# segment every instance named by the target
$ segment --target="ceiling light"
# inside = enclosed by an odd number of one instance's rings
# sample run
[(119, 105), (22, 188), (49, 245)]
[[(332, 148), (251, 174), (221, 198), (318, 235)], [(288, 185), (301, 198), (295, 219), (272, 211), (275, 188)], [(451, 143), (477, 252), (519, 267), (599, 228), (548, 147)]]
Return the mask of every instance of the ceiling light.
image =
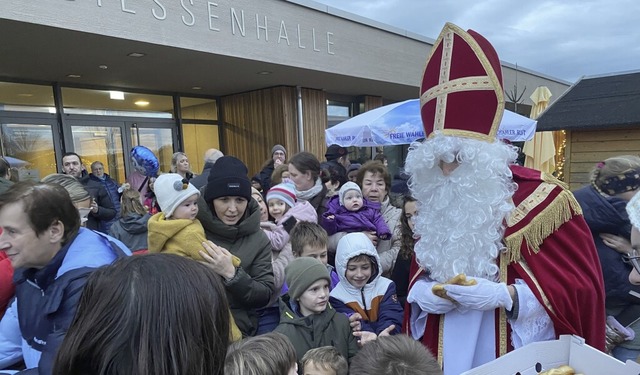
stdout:
[(131, 57), (138, 58), (146, 56), (146, 54), (145, 53), (135, 52), (131, 52), (133, 53), (129, 53), (127, 56)]
[(107, 65), (99, 65), (98, 67), (101, 69), (105, 70), (109, 68), (108, 67)]
[(200, 86), (194, 86), (190, 89), (195, 90), (200, 90), (203, 88)]
[(261, 75), (268, 75), (273, 73), (269, 71), (268, 71), (261, 71), (256, 74)]
[(33, 97), (33, 94), (27, 93), (20, 93), (22, 94), (18, 94), (17, 96), (22, 97)]
[(81, 75), (77, 74), (69, 74), (65, 77), (70, 78), (81, 78)]
[(134, 104), (140, 106), (146, 106), (150, 104), (150, 102), (145, 100), (139, 100), (134, 103)]
[(110, 99), (115, 100), (124, 100), (125, 98), (124, 96), (124, 92), (118, 91), (109, 91), (110, 97)]

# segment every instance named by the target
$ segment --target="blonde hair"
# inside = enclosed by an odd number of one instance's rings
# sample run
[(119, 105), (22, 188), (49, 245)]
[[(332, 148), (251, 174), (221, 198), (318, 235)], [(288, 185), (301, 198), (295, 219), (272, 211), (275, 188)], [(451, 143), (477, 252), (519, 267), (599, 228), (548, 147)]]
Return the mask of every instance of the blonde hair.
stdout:
[(271, 332), (260, 336), (250, 337), (234, 343), (230, 345), (226, 356), (224, 370), (224, 375), (279, 375), (286, 374), (296, 365), (296, 352), (291, 342), (285, 335), (275, 332)]
[(137, 190), (129, 188), (123, 191), (121, 198), (121, 216), (124, 217), (130, 214), (134, 214), (145, 215), (147, 212), (144, 207), (140, 201), (140, 194)]
[[(592, 170), (590, 174), (590, 182), (594, 189), (604, 196), (609, 196), (637, 189), (640, 184), (640, 157), (633, 155), (624, 155), (609, 158), (597, 164)], [(617, 186), (611, 186), (621, 179), (623, 179), (632, 183), (617, 184)]]
[(302, 365), (303, 369), (307, 364), (312, 363), (316, 366), (324, 370), (333, 370), (336, 375), (347, 375), (349, 370), (348, 364), (346, 360), (338, 351), (334, 346), (325, 346), (311, 349), (305, 353), (302, 359)]
[(171, 164), (171, 172), (173, 173), (177, 173), (177, 161), (180, 156), (184, 156), (188, 158), (185, 152), (176, 152), (172, 155)]
[(74, 177), (70, 175), (62, 174), (51, 174), (44, 177), (40, 182), (46, 183), (50, 183), (57, 184), (63, 187), (68, 193), (73, 203), (80, 202), (91, 198), (90, 194), (80, 182)]

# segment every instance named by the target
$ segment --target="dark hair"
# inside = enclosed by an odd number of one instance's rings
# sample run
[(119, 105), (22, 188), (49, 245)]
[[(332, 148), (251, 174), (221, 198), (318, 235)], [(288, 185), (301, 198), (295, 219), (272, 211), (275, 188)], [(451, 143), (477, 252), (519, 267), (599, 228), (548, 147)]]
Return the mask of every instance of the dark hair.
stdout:
[(10, 163), (3, 157), (0, 157), (0, 177), (4, 177), (3, 178), (8, 174), (11, 169)]
[(328, 236), (326, 231), (320, 224), (304, 221), (299, 221), (290, 232), (290, 239), (292, 251), (295, 256), (300, 256), (305, 245), (316, 247), (327, 246), (328, 242)]
[(341, 165), (330, 162), (322, 162), (321, 165), (321, 169), (320, 178), (323, 183), (331, 182), (332, 185), (338, 182), (338, 189), (345, 183), (349, 180), (348, 179), (345, 173), (345, 169)]
[(442, 371), (438, 363), (434, 357), (422, 344), (403, 334), (377, 337), (378, 339), (363, 346), (352, 360), (350, 368), (350, 375), (372, 375), (385, 374), (408, 375), (442, 375)]
[(391, 176), (388, 171), (387, 167), (386, 167), (378, 160), (372, 160), (367, 162), (358, 170), (357, 179), (357, 184), (362, 188), (364, 176), (368, 171), (374, 175), (378, 174), (382, 177), (385, 183), (385, 187), (388, 195), (391, 188)]
[(27, 215), (30, 226), (38, 236), (43, 233), (56, 221), (60, 221), (65, 226), (61, 244), (64, 244), (71, 238), (76, 235), (80, 227), (80, 218), (78, 210), (73, 204), (68, 192), (61, 186), (57, 184), (41, 183), (36, 183), (29, 181), (18, 182), (10, 186), (9, 189), (0, 195), (0, 211), (5, 205), (17, 202), (22, 201), (24, 211)]
[(53, 374), (58, 375), (92, 374), (101, 375), (122, 374), (189, 375), (222, 375), (229, 339), (230, 314), (224, 288), (218, 276), (206, 266), (192, 260), (172, 254), (150, 254), (123, 258), (111, 265), (100, 268), (89, 277), (79, 302), (76, 314), (56, 357)]
[(318, 178), (320, 174), (320, 163), (316, 156), (311, 153), (307, 152), (299, 152), (289, 159), (289, 164), (294, 166), (297, 170), (304, 174), (310, 172), (313, 181), (315, 182)]
[(402, 212), (400, 217), (401, 227), (401, 245), (399, 255), (402, 259), (406, 260), (410, 260), (414, 252), (415, 241), (414, 234), (409, 225), (405, 210), (406, 204), (410, 202), (416, 202), (416, 199), (409, 195), (404, 197), (402, 208)]
[(281, 375), (286, 374), (295, 366), (297, 358), (295, 349), (290, 341), (285, 335), (275, 332), (271, 332), (259, 336), (247, 338), (234, 343), (230, 346), (225, 359), (225, 375)]
[(347, 361), (334, 346), (324, 346), (308, 350), (304, 355), (302, 359), (302, 365), (303, 369), (308, 363), (312, 363), (316, 366), (326, 371), (331, 369), (337, 375), (348, 375), (348, 369), (349, 367)]
[(63, 159), (68, 156), (76, 156), (81, 164), (82, 164), (82, 158), (77, 153), (73, 152), (67, 152), (62, 155), (62, 159)]

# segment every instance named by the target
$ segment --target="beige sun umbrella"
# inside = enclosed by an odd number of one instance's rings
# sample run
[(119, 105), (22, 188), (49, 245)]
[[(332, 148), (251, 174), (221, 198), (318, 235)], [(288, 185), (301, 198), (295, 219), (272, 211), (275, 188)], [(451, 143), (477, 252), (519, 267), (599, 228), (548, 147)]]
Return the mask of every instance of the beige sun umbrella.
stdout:
[[(555, 169), (555, 148), (553, 134), (550, 130), (543, 132), (536, 132), (534, 138), (530, 141), (525, 142), (523, 149), (525, 156), (525, 166), (531, 168), (539, 170), (543, 172), (552, 173)], [(530, 118), (535, 119), (547, 108), (552, 95), (549, 89), (545, 86), (541, 86), (536, 88), (530, 97), (534, 104), (530, 114)]]

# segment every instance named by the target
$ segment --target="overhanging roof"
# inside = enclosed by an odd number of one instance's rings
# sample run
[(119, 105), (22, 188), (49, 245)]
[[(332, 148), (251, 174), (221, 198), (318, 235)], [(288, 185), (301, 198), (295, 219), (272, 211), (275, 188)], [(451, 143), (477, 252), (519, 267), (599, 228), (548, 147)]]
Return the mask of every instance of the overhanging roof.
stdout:
[(627, 72), (604, 76), (586, 77), (579, 81), (541, 115), (538, 120), (537, 131), (561, 130), (589, 130), (634, 127), (640, 126), (640, 72)]

